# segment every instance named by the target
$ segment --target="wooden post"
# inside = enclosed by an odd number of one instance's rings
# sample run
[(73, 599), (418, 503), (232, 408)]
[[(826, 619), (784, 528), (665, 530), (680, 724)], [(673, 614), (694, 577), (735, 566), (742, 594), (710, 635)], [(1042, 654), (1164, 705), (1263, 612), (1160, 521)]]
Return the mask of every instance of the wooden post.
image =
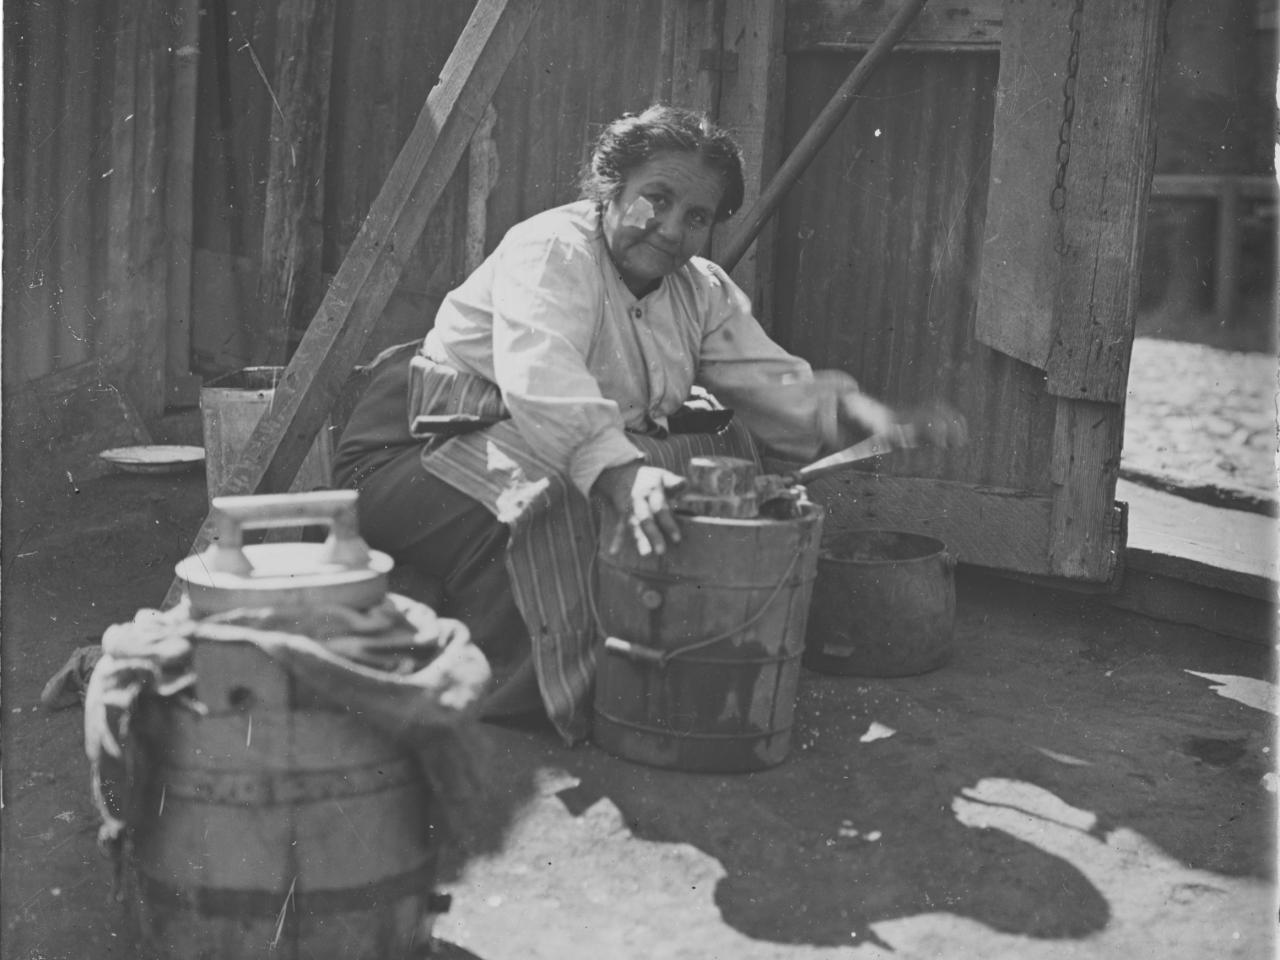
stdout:
[[(277, 387), (275, 407), (257, 424), (221, 495), (238, 495), (286, 491), (396, 285), (434, 207), (464, 152), (491, 98), (537, 10), (540, 0), (480, 0), (472, 13), (359, 232)], [(191, 547), (193, 552), (204, 549), (213, 531), (208, 516)], [(164, 601), (167, 607), (181, 597), (181, 584), (175, 579)]]
[(1059, 397), (1050, 474), (1054, 492), (1050, 544), (1050, 565), (1056, 574), (1079, 579), (1108, 579), (1115, 573), (1124, 538), (1123, 524), (1117, 521), (1114, 494), (1123, 436), (1123, 409), (1134, 326), (1143, 227), (1154, 158), (1155, 91), (1166, 8), (1164, 0), (1127, 0), (1114, 4), (1088, 4), (1080, 21), (1080, 54), (1062, 223), (1064, 246), (1055, 301), (1055, 327), (1046, 368), (1048, 390)]
[(1086, 3), (1080, 16), (1079, 65), (1075, 86), (1075, 109), (1070, 131), (1070, 155), (1065, 167), (1065, 202), (1062, 227), (1064, 244), (1055, 304), (1055, 331), (1046, 366), (1049, 392), (1072, 399), (1120, 403), (1124, 401), (1137, 298), (1142, 237), (1154, 159), (1155, 94), (1166, 7), (1164, 0), (1118, 0), (1112, 3)]
[[(727, 6), (723, 28), (724, 62), (735, 66), (721, 74), (718, 110), (719, 123), (732, 131), (742, 150), (745, 186), (743, 210), (752, 208), (779, 165), (783, 144), (783, 112), (785, 97), (785, 56), (783, 48), (786, 5), (784, 0), (742, 0)], [(733, 278), (753, 300), (756, 315), (768, 330), (772, 319), (772, 272), (775, 230), (762, 230), (755, 243), (734, 269)], [(726, 228), (721, 228), (713, 239), (712, 255), (715, 259), (728, 238)]]
[(251, 327), (257, 332), (255, 358), (268, 365), (282, 365), (288, 358), (292, 330), (313, 313), (320, 296), (325, 152), (333, 55), (335, 0), (282, 0), (277, 11), (277, 36), (272, 98), (273, 106), (258, 299), (261, 312)]
[(658, 81), (666, 93), (664, 98), (674, 105), (707, 113), (714, 120), (717, 116), (721, 72), (724, 66), (721, 42), (725, 13), (725, 0), (664, 0), (662, 17), (663, 23), (662, 59), (668, 73)]
[(1216, 322), (1222, 327), (1228, 327), (1233, 323), (1237, 302), (1237, 286), (1239, 279), (1240, 247), (1239, 236), (1239, 186), (1234, 177), (1222, 177), (1217, 195), (1215, 261), (1215, 284), (1214, 297)]
[(1052, 574), (1072, 579), (1110, 581), (1119, 570), (1120, 556), (1124, 548), (1123, 528), (1116, 513), (1114, 498), (1119, 468), (1122, 437), (1122, 409), (1116, 404), (1058, 399), (1050, 468), (1052, 491), (1049, 544), (1049, 564)]
[(165, 206), (169, 256), (167, 284), (165, 395), (168, 404), (174, 406), (192, 406), (198, 401), (199, 379), (191, 373), (191, 301), (194, 204), (194, 151), (199, 65), (200, 0), (180, 0), (172, 62), (173, 90), (170, 107), (171, 148), (166, 171)]
[(485, 109), (481, 122), (471, 140), (468, 151), (468, 186), (464, 268), (468, 275), (480, 266), (486, 255), (486, 246), (488, 215), (487, 208), (489, 196), (497, 182), (500, 160), (493, 132), (498, 117), (491, 103)]
[(167, 12), (161, 5), (122, 5), (112, 101), (112, 161), (109, 193), (107, 271), (108, 301), (105, 319), (97, 332), (95, 352), (106, 361), (127, 363), (126, 390), (144, 420), (162, 413), (164, 403), (165, 340), (168, 268), (163, 189), (154, 188), (164, 180), (163, 162), (168, 146), (168, 110), (169, 70), (162, 56), (170, 40), (162, 23), (167, 23)]

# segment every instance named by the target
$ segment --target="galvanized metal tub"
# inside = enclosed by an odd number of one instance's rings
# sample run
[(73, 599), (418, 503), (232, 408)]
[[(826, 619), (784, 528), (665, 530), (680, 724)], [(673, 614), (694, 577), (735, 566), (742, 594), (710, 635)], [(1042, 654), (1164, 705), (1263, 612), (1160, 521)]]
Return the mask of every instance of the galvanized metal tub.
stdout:
[[(277, 388), (285, 368), (276, 366), (245, 367), (214, 379), (200, 389), (200, 401), (208, 495), (210, 499), (219, 494), (228, 476), (237, 466), (241, 453), (258, 422), (273, 405)], [(298, 471), (289, 492), (302, 492), (330, 488), (333, 453), (333, 441), (327, 419)]]

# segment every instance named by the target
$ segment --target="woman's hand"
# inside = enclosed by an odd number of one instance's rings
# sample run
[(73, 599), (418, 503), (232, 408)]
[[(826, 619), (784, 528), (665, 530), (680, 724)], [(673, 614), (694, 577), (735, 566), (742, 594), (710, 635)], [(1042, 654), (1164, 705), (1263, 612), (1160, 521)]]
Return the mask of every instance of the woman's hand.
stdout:
[(967, 424), (964, 416), (945, 404), (936, 404), (896, 414), (897, 425), (914, 443), (933, 446), (945, 449), (964, 445), (967, 441)]
[(899, 448), (920, 445), (930, 445), (945, 449), (964, 445), (967, 441), (967, 426), (964, 416), (945, 404), (934, 404), (903, 411), (896, 411), (858, 391), (851, 391), (840, 395), (839, 412), (842, 423), (866, 435), (882, 435)]
[(616, 554), (621, 547), (626, 528), (630, 527), (640, 556), (665, 553), (668, 543), (678, 543), (681, 537), (677, 520), (671, 510), (668, 495), (679, 490), (686, 482), (683, 477), (664, 469), (633, 462), (601, 471), (592, 490), (606, 498), (613, 506), (622, 520), (610, 544), (609, 554)]

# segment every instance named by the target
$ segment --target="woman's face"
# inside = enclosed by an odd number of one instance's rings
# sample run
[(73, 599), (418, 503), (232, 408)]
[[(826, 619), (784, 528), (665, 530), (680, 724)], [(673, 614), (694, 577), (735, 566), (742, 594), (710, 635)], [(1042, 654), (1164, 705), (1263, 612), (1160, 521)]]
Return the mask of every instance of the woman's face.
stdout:
[(664, 276), (676, 270), (705, 248), (723, 191), (723, 182), (719, 173), (693, 153), (666, 152), (658, 154), (630, 173), (619, 195), (606, 204), (602, 220), (605, 240), (612, 259), (632, 292), (640, 296)]

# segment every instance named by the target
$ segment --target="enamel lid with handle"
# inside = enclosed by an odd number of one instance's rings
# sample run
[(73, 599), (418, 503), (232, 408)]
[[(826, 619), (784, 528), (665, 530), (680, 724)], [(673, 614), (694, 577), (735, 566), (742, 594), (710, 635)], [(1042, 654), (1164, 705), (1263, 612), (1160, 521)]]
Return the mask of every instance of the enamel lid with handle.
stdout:
[[(308, 493), (223, 497), (212, 499), (210, 518), (214, 525), (210, 547), (177, 563), (176, 570), (196, 616), (243, 608), (335, 605), (364, 610), (380, 602), (387, 594), (387, 577), (394, 564), (387, 554), (370, 549), (358, 533), (356, 491), (320, 491)], [(294, 542), (244, 545), (245, 529), (315, 525), (327, 525), (330, 531), (324, 543)]]

